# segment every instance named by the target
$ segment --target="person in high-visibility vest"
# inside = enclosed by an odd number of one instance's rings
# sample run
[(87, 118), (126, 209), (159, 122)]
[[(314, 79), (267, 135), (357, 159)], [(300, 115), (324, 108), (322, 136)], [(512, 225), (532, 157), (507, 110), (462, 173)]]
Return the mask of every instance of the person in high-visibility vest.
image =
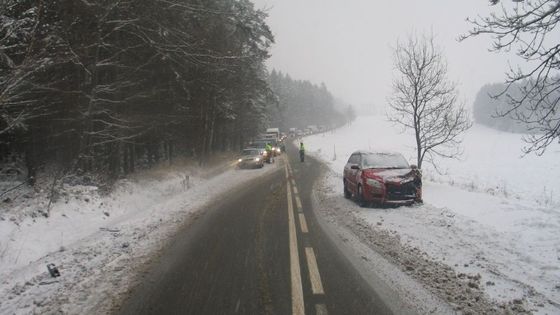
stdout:
[(265, 147), (265, 152), (266, 150), (267, 156), (266, 160), (269, 164), (270, 163), (273, 161), (273, 157), (272, 146), (271, 147), (270, 143), (267, 143)]
[(305, 150), (305, 148), (303, 142), (301, 142), (300, 145), (299, 151), (300, 157), (300, 161), (303, 162), (304, 162)]

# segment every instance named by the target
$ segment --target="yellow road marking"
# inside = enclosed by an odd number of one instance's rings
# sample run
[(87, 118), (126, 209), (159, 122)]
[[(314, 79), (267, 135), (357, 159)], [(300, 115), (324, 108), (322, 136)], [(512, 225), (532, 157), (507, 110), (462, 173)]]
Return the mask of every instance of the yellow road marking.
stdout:
[(308, 228), (307, 223), (305, 217), (303, 213), (299, 213), (299, 217), (300, 225), (302, 233), (308, 233)]
[(306, 247), (305, 250), (310, 278), (312, 290), (313, 294), (324, 294), (324, 291), (321, 280), (315, 254), (313, 248), (309, 247)]
[[(287, 183), (288, 218), (289, 222), (289, 239), (290, 261), (291, 284), (292, 306), (292, 315), (304, 315), (305, 313), (303, 293), (298, 248), (294, 214), (291, 191), (289, 181)], [(286, 167), (286, 173), (289, 171)]]
[(298, 195), (295, 195), (296, 204), (299, 212), (303, 211), (302, 210), (302, 205), (301, 200)]

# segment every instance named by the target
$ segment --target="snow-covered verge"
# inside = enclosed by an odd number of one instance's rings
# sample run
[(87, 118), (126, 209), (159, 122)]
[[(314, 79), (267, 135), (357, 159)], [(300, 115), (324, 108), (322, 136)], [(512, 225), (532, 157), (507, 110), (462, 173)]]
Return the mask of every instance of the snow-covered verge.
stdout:
[[(130, 179), (119, 181), (111, 194), (100, 194), (94, 186), (66, 186), (61, 197), (51, 207), (49, 217), (37, 216), (17, 216), (21, 212), (35, 213), (28, 208), (44, 209), (49, 200), (45, 197), (22, 198), (9, 209), (1, 209), (0, 225), (0, 314), (50, 314), (57, 313), (74, 314), (107, 313), (125, 296), (135, 278), (178, 229), (195, 221), (206, 204), (234, 188), (276, 169), (276, 165), (254, 170), (236, 170), (227, 165), (217, 170), (206, 171), (195, 168), (165, 168), (149, 171)], [(62, 276), (52, 279), (47, 270), (47, 263), (55, 263)]]
[(329, 214), (353, 230), (363, 240), (427, 286), (436, 294), (466, 312), (479, 313), (469, 305), (482, 305), (483, 300), (488, 302), (487, 312), (502, 312), (556, 314), (560, 312), (560, 200), (550, 187), (560, 187), (560, 145), (554, 144), (543, 157), (530, 156), (520, 157), (520, 149), (523, 144), (519, 135), (508, 134), (475, 125), (465, 136), (463, 160), (442, 160), (440, 166), (446, 174), (439, 174), (427, 165), (424, 171), (424, 205), (394, 208), (374, 208), (362, 209), (342, 196), (342, 170), (350, 153), (358, 149), (400, 151), (407, 157), (415, 156), (409, 138), (379, 116), (360, 117), (353, 124), (330, 133), (308, 137), (304, 140), (307, 151), (323, 160), (330, 168), (319, 190), (324, 208), (336, 209)]

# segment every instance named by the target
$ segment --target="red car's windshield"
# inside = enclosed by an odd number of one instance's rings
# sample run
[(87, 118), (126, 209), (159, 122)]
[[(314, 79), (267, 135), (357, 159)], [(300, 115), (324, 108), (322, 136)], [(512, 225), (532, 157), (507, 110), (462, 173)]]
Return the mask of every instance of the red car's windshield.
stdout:
[(374, 153), (372, 154), (364, 155), (363, 164), (363, 168), (375, 168), (388, 169), (409, 168), (409, 165), (405, 158), (400, 154), (380, 153)]

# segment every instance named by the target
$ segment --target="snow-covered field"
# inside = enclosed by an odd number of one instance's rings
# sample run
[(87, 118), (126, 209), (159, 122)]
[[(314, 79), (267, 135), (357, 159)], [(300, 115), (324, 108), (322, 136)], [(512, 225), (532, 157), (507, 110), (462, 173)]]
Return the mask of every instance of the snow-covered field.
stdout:
[[(529, 155), (522, 157), (521, 148), (523, 144), (520, 135), (501, 132), (477, 125), (466, 133), (463, 145), (465, 153), (460, 160), (442, 160), (438, 162), (441, 174), (437, 172), (429, 165), (424, 165), (424, 205), (391, 209), (361, 209), (349, 201), (336, 201), (352, 210), (353, 215), (366, 221), (372, 229), (384, 229), (397, 235), (403, 245), (420, 249), (436, 261), (448, 265), (457, 272), (474, 275), (481, 274), (481, 285), (490, 298), (500, 303), (518, 304), (537, 313), (558, 314), (560, 310), (560, 146), (554, 143), (543, 156)], [(352, 125), (327, 133), (304, 138), (307, 151), (325, 161), (332, 170), (326, 177), (326, 184), (332, 188), (332, 194), (342, 200), (342, 171), (348, 157), (354, 150), (399, 151), (414, 164), (414, 147), (410, 135), (400, 133), (400, 129), (385, 121), (385, 116), (369, 116), (358, 118)]]
[[(48, 314), (61, 313), (76, 314), (105, 313), (126, 293), (139, 269), (164, 245), (177, 229), (196, 218), (200, 209), (219, 195), (277, 168), (275, 164), (258, 170), (235, 170), (227, 165), (217, 170), (206, 171), (196, 168), (163, 168), (146, 172), (128, 180), (117, 182), (117, 188), (109, 195), (100, 194), (94, 186), (76, 186), (66, 187), (65, 192), (51, 208), (49, 217), (37, 216), (21, 216), (21, 213), (35, 213), (33, 209), (45, 209), (48, 201), (44, 194), (27, 198), (23, 196), (0, 211), (0, 302), (0, 314)], [(45, 266), (49, 263), (55, 263), (60, 270), (61, 278), (51, 278)], [(189, 175), (188, 183), (185, 175)]]

